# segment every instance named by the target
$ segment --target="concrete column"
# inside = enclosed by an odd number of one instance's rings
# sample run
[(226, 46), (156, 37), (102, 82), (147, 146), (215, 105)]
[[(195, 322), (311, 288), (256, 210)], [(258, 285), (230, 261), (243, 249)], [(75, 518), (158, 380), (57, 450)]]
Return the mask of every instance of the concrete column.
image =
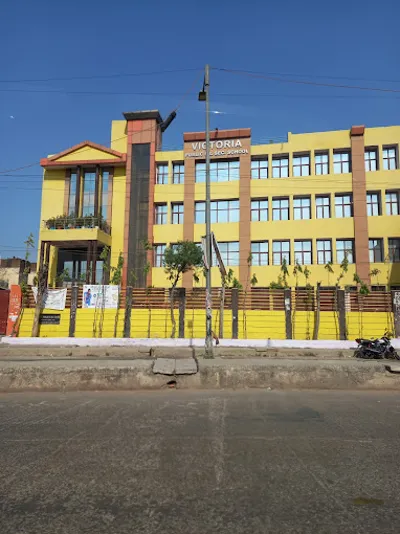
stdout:
[(392, 296), (393, 316), (394, 316), (394, 337), (399, 338), (400, 336), (400, 291), (393, 291), (391, 292)]
[(354, 227), (356, 267), (357, 273), (366, 284), (370, 285), (370, 274), (368, 231), (368, 222), (366, 202), (366, 179), (364, 154), (365, 150), (364, 141), (364, 126), (353, 126), (351, 129), (351, 164), (353, 191), (353, 207)]
[(346, 314), (345, 299), (345, 291), (342, 289), (337, 289), (336, 292), (337, 298), (336, 298), (338, 318), (339, 330), (339, 340), (347, 340)]
[(133, 289), (130, 285), (126, 289), (126, 300), (125, 311), (124, 322), (123, 337), (126, 338), (130, 338), (131, 324), (132, 297)]
[(71, 299), (70, 316), (69, 333), (69, 337), (75, 337), (76, 321), (76, 315), (77, 311), (78, 299), (79, 286), (75, 285), (71, 287)]
[(284, 289), (284, 295), (285, 317), (285, 321), (286, 339), (293, 339), (292, 316), (292, 305), (291, 301), (292, 297), (290, 288), (286, 288), (288, 289)]

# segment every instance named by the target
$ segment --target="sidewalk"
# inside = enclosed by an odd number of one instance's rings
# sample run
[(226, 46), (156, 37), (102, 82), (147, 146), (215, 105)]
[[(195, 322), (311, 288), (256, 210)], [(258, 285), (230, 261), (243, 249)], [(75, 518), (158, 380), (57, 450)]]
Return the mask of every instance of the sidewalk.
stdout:
[(177, 389), (218, 389), (231, 388), (235, 389), (252, 388), (275, 389), (347, 389), (400, 390), (400, 373), (389, 372), (390, 366), (400, 368), (398, 364), (388, 361), (360, 361), (353, 359), (320, 360), (312, 359), (255, 358), (199, 360), (199, 372), (193, 375), (172, 377), (153, 373), (154, 358), (140, 359), (128, 361), (124, 359), (84, 359), (70, 358), (65, 360), (36, 358), (30, 361), (3, 359), (0, 363), (0, 392), (35, 391), (58, 391), (135, 390), (149, 389), (158, 390), (167, 386), (171, 379), (176, 380)]

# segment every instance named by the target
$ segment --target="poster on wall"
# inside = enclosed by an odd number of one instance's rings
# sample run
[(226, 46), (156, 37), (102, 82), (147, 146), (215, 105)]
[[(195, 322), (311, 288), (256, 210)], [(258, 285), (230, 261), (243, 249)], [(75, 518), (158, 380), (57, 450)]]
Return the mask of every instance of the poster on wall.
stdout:
[[(65, 288), (63, 289), (47, 289), (43, 299), (43, 308), (47, 309), (56, 310), (64, 310), (66, 301), (67, 289)], [(37, 287), (32, 287), (35, 302), (37, 302)]]
[(83, 293), (82, 308), (112, 308), (116, 309), (118, 304), (119, 286), (115, 285), (83, 285)]

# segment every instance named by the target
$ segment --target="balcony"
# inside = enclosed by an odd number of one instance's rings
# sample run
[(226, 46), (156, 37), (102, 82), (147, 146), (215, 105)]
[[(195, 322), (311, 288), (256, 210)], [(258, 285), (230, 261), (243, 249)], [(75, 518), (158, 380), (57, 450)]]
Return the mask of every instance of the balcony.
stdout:
[(40, 240), (56, 246), (67, 246), (72, 242), (77, 246), (81, 245), (85, 246), (88, 241), (96, 241), (100, 244), (111, 246), (111, 226), (100, 216), (84, 216), (78, 217), (65, 215), (50, 218), (43, 221), (40, 233)]

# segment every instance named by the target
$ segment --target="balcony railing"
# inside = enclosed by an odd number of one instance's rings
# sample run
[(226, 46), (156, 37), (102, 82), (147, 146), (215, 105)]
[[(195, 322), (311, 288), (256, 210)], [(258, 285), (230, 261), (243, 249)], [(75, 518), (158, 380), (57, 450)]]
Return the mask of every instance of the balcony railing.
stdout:
[(57, 216), (43, 221), (43, 227), (50, 230), (69, 229), (91, 229), (97, 228), (101, 230), (111, 236), (111, 228), (104, 218), (100, 216), (97, 217), (93, 216), (83, 216), (79, 217), (73, 216)]

